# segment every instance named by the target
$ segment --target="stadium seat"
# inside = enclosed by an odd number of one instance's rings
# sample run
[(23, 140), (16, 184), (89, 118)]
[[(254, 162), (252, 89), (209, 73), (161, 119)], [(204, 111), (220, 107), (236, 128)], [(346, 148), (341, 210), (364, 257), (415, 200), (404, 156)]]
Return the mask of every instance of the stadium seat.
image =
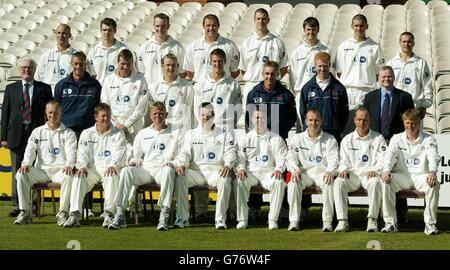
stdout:
[(17, 58), (15, 55), (5, 52), (4, 53), (0, 53), (0, 67), (6, 68), (10, 68), (15, 66), (17, 62)]
[(49, 38), (54, 36), (55, 34), (52, 29), (50, 29), (44, 26), (40, 26), (32, 31), (31, 33), (35, 33), (43, 35), (46, 39), (50, 39)]
[(23, 20), (17, 23), (18, 28), (19, 27), (22, 27), (28, 30), (29, 32), (35, 29), (36, 27), (37, 29), (37, 23), (33, 21), (27, 20)]
[(89, 8), (90, 9), (86, 9), (80, 12), (79, 15), (87, 16), (88, 17), (92, 18), (92, 20), (97, 20), (100, 15), (101, 14), (97, 11), (93, 9)]
[(186, 2), (182, 4), (181, 8), (186, 7), (192, 7), (198, 11), (200, 11), (203, 6), (198, 2)]
[(51, 49), (52, 48), (44, 47), (38, 47), (34, 49), (30, 55), (32, 54), (35, 55), (39, 55), (39, 56), (45, 53)]
[(7, 32), (5, 33), (0, 33), (0, 40), (4, 40), (7, 41), (12, 45), (20, 39), (19, 35), (15, 33)]
[(5, 31), (6, 31), (12, 28), (14, 24), (11, 21), (7, 20), (0, 19), (0, 28), (1, 28)]
[(2, 15), (2, 20), (6, 20), (12, 22), (15, 26), (19, 21), (23, 20), (22, 19), (19, 15), (11, 13), (10, 13), (8, 14), (7, 14), (3, 16)]
[(13, 55), (17, 57), (15, 58), (19, 58), (29, 53), (28, 52), (26, 49), (18, 47), (12, 46), (5, 50), (5, 52)]
[(86, 54), (88, 53), (90, 47), (85, 42), (79, 41), (73, 41), (69, 44), (71, 44), (71, 48), (72, 46), (75, 50), (82, 51)]
[(6, 74), (6, 80), (10, 82), (21, 80), (21, 77), (20, 72), (17, 67), (13, 67), (8, 70)]
[(23, 19), (29, 15), (30, 13), (30, 11), (29, 10), (24, 8), (19, 7), (14, 9), (10, 12), (10, 14), (14, 14), (20, 16), (21, 19)]
[(32, 41), (23, 39), (18, 41), (13, 45), (16, 47), (22, 48), (26, 49), (28, 53), (29, 53), (35, 49), (36, 47), (36, 43)]
[(430, 9), (437, 7), (447, 7), (448, 5), (449, 4), (445, 1), (441, 0), (432, 0), (428, 2), (427, 5)]
[(80, 41), (85, 43), (91, 46), (97, 43), (97, 38), (94, 36), (87, 34), (84, 33), (80, 35), (73, 39), (75, 41)]
[(86, 22), (76, 21), (72, 21), (67, 24), (71, 27), (71, 32), (74, 37), (82, 33), (87, 27), (85, 23)]
[(2, 9), (3, 9), (8, 13), (16, 7), (10, 3), (4, 3), (2, 4), (1, 5)]
[[(6, 72), (4, 68), (2, 67), (0, 67), (0, 83), (5, 81), (6, 79)], [(0, 92), (3, 92), (4, 91), (4, 87), (3, 89), (1, 88), (0, 87)], [(0, 99), (0, 101), (1, 103), (3, 99)]]
[(52, 17), (53, 12), (49, 9), (44, 8), (40, 8), (33, 12), (33, 14), (38, 15), (40, 15), (46, 18), (47, 20), (51, 15)]
[[(132, 35), (128, 36), (127, 39), (131, 37), (132, 36), (138, 36), (143, 37), (147, 40), (149, 40), (154, 34), (150, 29), (146, 29), (140, 28), (136, 30), (135, 30)], [(170, 32), (170, 27), (169, 30)]]
[(10, 47), (10, 43), (8, 41), (4, 40), (0, 40), (0, 53), (2, 53), (7, 49)]
[(98, 16), (103, 16), (103, 14), (106, 10), (106, 8), (105, 7), (101, 5), (98, 5), (94, 4), (96, 5), (92, 5), (88, 8), (91, 10), (97, 11), (96, 12), (100, 15)]

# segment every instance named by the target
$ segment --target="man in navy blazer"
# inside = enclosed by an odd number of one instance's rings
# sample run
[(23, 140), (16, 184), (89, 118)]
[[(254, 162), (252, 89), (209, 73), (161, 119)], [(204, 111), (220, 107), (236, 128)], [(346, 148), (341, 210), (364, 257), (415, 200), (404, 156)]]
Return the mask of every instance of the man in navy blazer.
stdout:
[[(37, 65), (35, 61), (29, 58), (21, 60), (18, 67), (22, 79), (6, 86), (2, 107), (1, 118), (1, 145), (5, 148), (9, 148), (11, 154), (12, 182), (12, 201), (14, 205), (14, 210), (10, 212), (10, 216), (16, 216), (20, 213), (18, 201), (16, 181), (15, 176), (16, 172), (21, 166), (26, 145), (32, 130), (37, 127), (45, 124), (45, 109), (46, 103), (52, 99), (52, 93), (51, 86), (33, 79)], [(31, 118), (24, 121), (23, 116), (24, 105), (23, 105), (25, 86), (28, 82), (28, 88), (31, 113)]]
[[(411, 108), (414, 108), (414, 104), (411, 94), (396, 88), (393, 85), (395, 78), (393, 70), (390, 66), (384, 66), (380, 69), (378, 78), (381, 88), (366, 94), (364, 101), (364, 105), (369, 111), (372, 120), (371, 125), (371, 129), (380, 133), (388, 141), (393, 135), (404, 131), (404, 128), (401, 116), (403, 112)], [(383, 129), (382, 124), (382, 108), (384, 105), (385, 96), (386, 92), (389, 96), (390, 102), (390, 118), (387, 127)]]
[[(402, 119), (402, 113), (411, 108), (414, 108), (414, 103), (411, 94), (396, 88), (394, 86), (395, 77), (393, 69), (389, 66), (382, 66), (380, 69), (378, 78), (381, 88), (366, 94), (364, 101), (364, 106), (367, 108), (372, 119), (371, 125), (371, 129), (380, 133), (386, 140), (387, 143), (393, 135), (404, 131), (404, 127)], [(407, 215), (407, 200), (404, 198), (398, 198), (396, 203), (398, 219), (399, 222), (407, 222), (406, 213)], [(390, 105), (390, 118), (383, 128), (383, 118), (382, 113), (387, 93), (389, 95)]]

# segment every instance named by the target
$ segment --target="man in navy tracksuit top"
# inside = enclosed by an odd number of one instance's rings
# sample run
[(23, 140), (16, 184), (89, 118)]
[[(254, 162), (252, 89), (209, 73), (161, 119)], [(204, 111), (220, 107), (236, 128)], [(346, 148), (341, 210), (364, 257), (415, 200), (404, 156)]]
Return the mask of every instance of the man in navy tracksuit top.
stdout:
[[(295, 100), (295, 96), (276, 79), (279, 73), (279, 67), (277, 63), (273, 61), (268, 61), (264, 64), (263, 71), (264, 80), (258, 84), (251, 90), (247, 96), (246, 105), (246, 115), (245, 122), (248, 131), (249, 119), (249, 114), (251, 116), (257, 105), (267, 106), (262, 110), (267, 110), (267, 125), (270, 130), (280, 135), (285, 140), (288, 138), (288, 133), (293, 126), (294, 128), (297, 118)], [(260, 208), (262, 204), (262, 195), (258, 194), (251, 194), (249, 200), (250, 213), (253, 218), (258, 218)], [(286, 195), (283, 202), (283, 208), (287, 209), (288, 207)]]
[(62, 121), (64, 125), (72, 129), (76, 134), (78, 139), (83, 130), (94, 125), (95, 121), (94, 116), (94, 107), (100, 103), (101, 86), (99, 82), (90, 76), (90, 74), (85, 71), (86, 63), (86, 55), (82, 52), (77, 52), (72, 55), (71, 62), (73, 70), (71, 74), (57, 83), (55, 87), (55, 99), (59, 101), (63, 110)]
[(303, 130), (306, 130), (307, 127), (305, 123), (306, 113), (309, 108), (316, 108), (321, 112), (323, 118), (322, 129), (334, 136), (339, 144), (342, 138), (342, 133), (345, 127), (349, 114), (348, 99), (346, 90), (344, 86), (329, 72), (330, 68), (330, 55), (325, 52), (319, 52), (315, 57), (316, 76), (312, 77), (302, 88), (299, 103), (299, 114), (302, 120)]
[[(249, 124), (249, 116), (255, 108), (255, 105), (266, 105), (267, 114), (268, 128), (273, 132), (277, 133), (285, 140), (287, 139), (289, 130), (295, 125), (296, 119), (295, 98), (291, 92), (281, 84), (281, 82), (275, 79), (278, 75), (278, 64), (273, 61), (269, 61), (264, 64), (263, 72), (264, 80), (258, 84), (251, 90), (247, 96), (246, 105), (246, 128)], [(274, 116), (271, 115), (273, 110)]]

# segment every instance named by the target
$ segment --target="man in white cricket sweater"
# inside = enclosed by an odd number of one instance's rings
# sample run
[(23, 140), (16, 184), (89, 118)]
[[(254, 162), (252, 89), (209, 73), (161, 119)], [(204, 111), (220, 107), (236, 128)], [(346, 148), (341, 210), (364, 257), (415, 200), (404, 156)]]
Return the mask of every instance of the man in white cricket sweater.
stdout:
[(419, 130), (420, 124), (420, 114), (418, 110), (414, 109), (409, 109), (402, 114), (405, 131), (394, 135), (391, 139), (384, 158), (384, 166), (382, 178), (383, 201), (383, 218), (385, 222), (385, 226), (381, 231), (387, 233), (398, 232), (397, 219), (395, 206), (396, 202), (396, 193), (401, 190), (414, 188), (425, 193), (425, 211), (424, 209), (425, 234), (430, 235), (438, 234), (438, 230), (436, 227), (440, 185), (436, 175), (440, 159), (436, 140), (432, 135), (424, 133)]
[(144, 123), (143, 118), (148, 106), (150, 96), (146, 79), (143, 74), (137, 72), (133, 67), (134, 65), (133, 54), (129, 49), (124, 49), (118, 54), (116, 71), (106, 77), (102, 86), (101, 97), (101, 102), (108, 104), (111, 108), (111, 121), (113, 125), (123, 130), (125, 134), (130, 147), (133, 143), (135, 135), (143, 128)]
[(94, 109), (94, 115), (96, 122), (93, 126), (82, 131), (79, 141), (76, 166), (77, 171), (72, 182), (72, 190), (70, 202), (71, 203), (69, 219), (64, 223), (64, 227), (77, 227), (81, 225), (79, 221), (84, 197), (93, 187), (96, 183), (101, 182), (105, 193), (104, 208), (104, 221), (102, 225), (105, 228), (109, 226), (116, 211), (114, 200), (116, 194), (119, 181), (119, 174), (126, 161), (126, 141), (125, 136), (122, 130), (112, 125), (111, 120), (111, 110), (108, 104), (100, 103)]
[(248, 225), (248, 207), (247, 203), (249, 199), (251, 187), (259, 184), (269, 191), (271, 196), (268, 220), (270, 230), (278, 229), (278, 221), (286, 186), (283, 177), (283, 173), (285, 170), (285, 165), (286, 145), (282, 137), (268, 129), (267, 124), (267, 111), (263, 109), (263, 105), (256, 105), (250, 114), (252, 123), (254, 128), (239, 140), (238, 160), (236, 180), (233, 182), (234, 186), (237, 208), (237, 229), (246, 229)]
[(120, 51), (128, 48), (125, 44), (115, 38), (115, 34), (117, 31), (117, 24), (115, 20), (111, 18), (104, 18), (100, 24), (100, 30), (102, 37), (101, 41), (100, 41), (92, 47), (87, 55), (87, 59), (91, 67), (91, 75), (97, 79), (102, 86), (107, 75), (112, 74), (116, 69), (117, 57)]
[(162, 64), (162, 68), (164, 75), (158, 80), (150, 82), (149, 83), (150, 94), (153, 101), (159, 101), (164, 103), (168, 114), (166, 122), (172, 126), (172, 129), (181, 129), (184, 134), (186, 132), (192, 128), (194, 95), (194, 90), (191, 82), (180, 77), (178, 73), (179, 63), (177, 57), (173, 54), (168, 54), (163, 57)]
[(338, 145), (336, 139), (330, 134), (325, 132), (321, 129), (322, 121), (322, 117), (320, 111), (314, 108), (307, 110), (306, 119), (306, 124), (308, 127), (304, 132), (294, 135), (288, 139), (287, 167), (291, 175), (290, 181), (288, 183), (288, 202), (290, 206), (289, 215), (290, 224), (288, 230), (293, 231), (298, 230), (301, 210), (302, 192), (306, 187), (315, 185), (322, 189), (322, 198), (323, 208), (322, 210), (323, 232), (329, 232), (333, 231), (332, 223), (334, 211), (333, 186), (334, 178), (339, 161)]
[(159, 223), (157, 227), (158, 230), (168, 230), (168, 221), (174, 187), (175, 174), (175, 170), (170, 162), (178, 151), (180, 143), (180, 134), (179, 130), (173, 130), (171, 125), (165, 122), (167, 115), (164, 103), (160, 102), (156, 102), (150, 106), (150, 117), (152, 121), (152, 125), (140, 131), (136, 137), (133, 146), (133, 155), (128, 165), (121, 171), (118, 191), (115, 200), (117, 211), (113, 221), (109, 226), (109, 229), (118, 229), (126, 227), (125, 212), (130, 194), (133, 187), (149, 183), (158, 183), (161, 188), (158, 203), (161, 209)]
[(337, 217), (339, 223), (334, 232), (345, 232), (349, 230), (348, 219), (348, 193), (356, 190), (362, 187), (367, 190), (369, 201), (367, 232), (378, 232), (378, 226), (377, 220), (380, 212), (382, 192), (381, 187), (381, 174), (383, 167), (383, 160), (387, 145), (384, 137), (380, 134), (370, 129), (370, 125), (371, 119), (368, 110), (363, 107), (359, 107), (355, 113), (354, 122), (356, 127), (355, 131), (345, 136), (340, 145), (340, 160), (338, 170), (339, 174), (334, 183), (334, 199)]
[(30, 191), (32, 186), (37, 183), (45, 183), (52, 182), (61, 184), (60, 207), (57, 216), (57, 223), (60, 227), (65, 223), (68, 217), (73, 169), (75, 167), (77, 147), (77, 139), (75, 133), (64, 125), (61, 121), (62, 110), (60, 104), (56, 101), (52, 100), (47, 103), (45, 111), (48, 120), (47, 123), (33, 130), (28, 140), (21, 166), (16, 174), (20, 213), (13, 224), (26, 224), (31, 222), (31, 218), (29, 205), (30, 201)]
[(228, 209), (231, 189), (231, 182), (230, 171), (233, 167), (236, 161), (236, 147), (234, 138), (230, 133), (216, 127), (214, 123), (214, 109), (211, 103), (204, 103), (199, 107), (201, 123), (198, 127), (187, 132), (180, 152), (172, 163), (176, 166), (177, 178), (175, 182), (175, 192), (177, 200), (177, 219), (174, 225), (175, 227), (182, 228), (188, 224), (189, 213), (188, 208), (188, 188), (195, 185), (204, 185), (206, 184), (217, 187), (217, 196), (215, 218), (215, 225), (216, 229), (226, 229), (226, 213)]

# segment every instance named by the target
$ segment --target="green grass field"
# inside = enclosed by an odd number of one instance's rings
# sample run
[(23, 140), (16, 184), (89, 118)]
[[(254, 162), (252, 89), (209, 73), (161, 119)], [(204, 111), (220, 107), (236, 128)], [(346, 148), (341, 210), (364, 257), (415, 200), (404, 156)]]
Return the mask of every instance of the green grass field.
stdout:
[[(235, 229), (236, 222), (228, 222), (228, 230), (216, 230), (213, 225), (214, 206), (210, 206), (210, 221), (194, 223), (188, 228), (162, 232), (155, 230), (159, 213), (158, 209), (145, 223), (134, 225), (132, 220), (128, 220), (129, 228), (117, 231), (112, 231), (101, 228), (102, 219), (98, 217), (91, 219), (78, 228), (63, 228), (56, 225), (56, 219), (51, 212), (50, 203), (46, 203), (45, 215), (41, 219), (33, 218), (33, 223), (28, 225), (13, 225), (14, 218), (7, 217), (7, 213), (11, 210), (10, 202), (0, 201), (0, 249), (17, 250), (27, 249), (40, 250), (56, 249), (65, 250), (69, 240), (78, 240), (82, 249), (94, 250), (103, 249), (108, 250), (127, 249), (160, 250), (217, 250), (324, 250), (367, 250), (367, 243), (371, 240), (379, 240), (382, 250), (411, 249), (450, 249), (450, 210), (440, 210), (438, 214), (438, 227), (441, 231), (441, 235), (433, 236), (426, 236), (423, 232), (422, 209), (409, 209), (409, 223), (400, 227), (400, 232), (395, 234), (365, 233), (366, 221), (365, 217), (367, 209), (350, 207), (350, 221), (351, 231), (347, 233), (321, 233), (321, 207), (312, 207), (308, 218), (301, 226), (301, 231), (295, 232), (289, 232), (286, 224), (280, 223), (280, 229), (275, 231), (268, 231), (265, 218), (258, 222), (250, 222), (248, 230), (240, 231)], [(263, 210), (266, 216), (268, 210), (266, 206)], [(94, 208), (94, 212), (98, 213), (100, 209)], [(100, 207), (96, 202), (95, 207)]]

